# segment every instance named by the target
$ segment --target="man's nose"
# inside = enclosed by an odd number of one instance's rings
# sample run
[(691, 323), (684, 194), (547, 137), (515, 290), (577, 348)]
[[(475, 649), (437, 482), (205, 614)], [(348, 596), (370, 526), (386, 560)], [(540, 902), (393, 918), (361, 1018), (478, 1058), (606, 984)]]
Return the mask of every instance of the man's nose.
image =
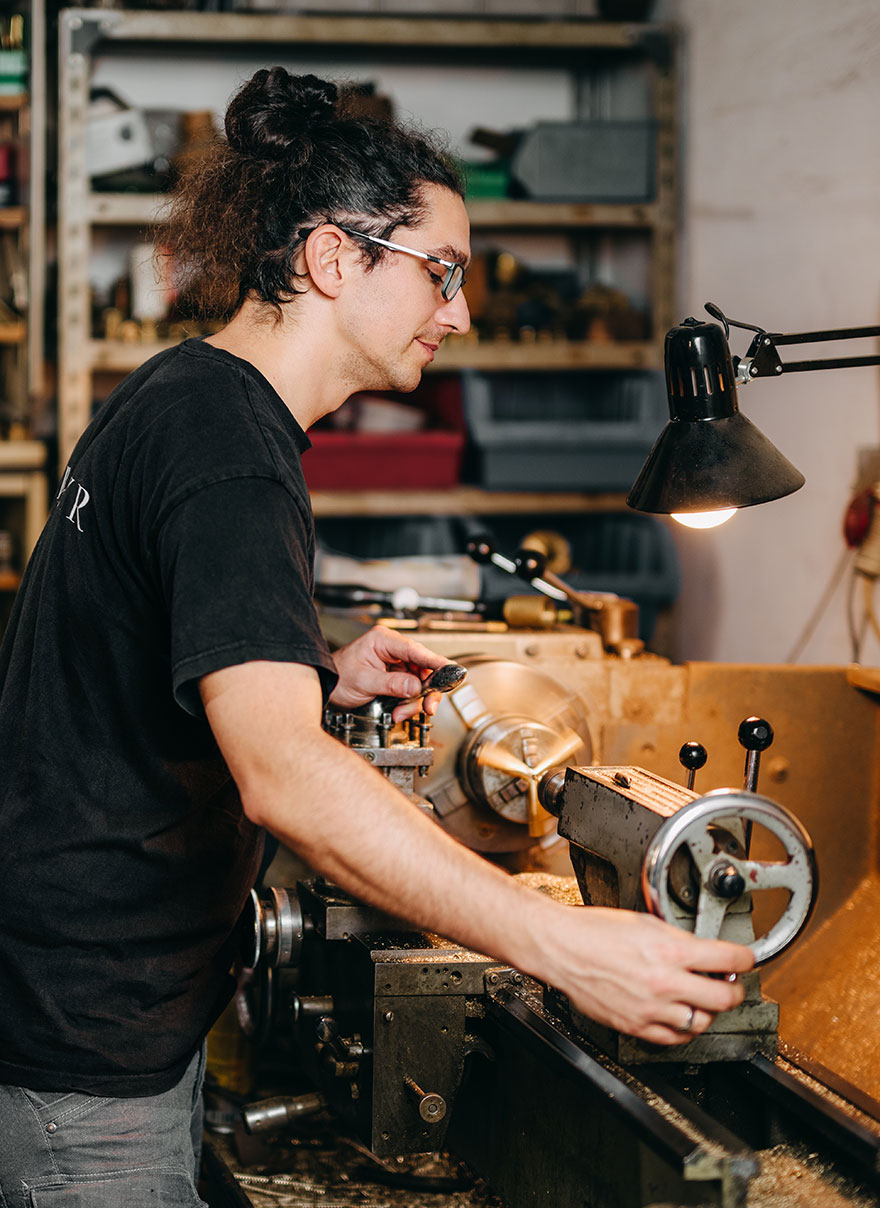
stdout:
[(470, 313), (463, 290), (459, 290), (452, 300), (443, 303), (436, 313), (436, 317), (439, 323), (461, 335), (466, 334), (470, 328)]

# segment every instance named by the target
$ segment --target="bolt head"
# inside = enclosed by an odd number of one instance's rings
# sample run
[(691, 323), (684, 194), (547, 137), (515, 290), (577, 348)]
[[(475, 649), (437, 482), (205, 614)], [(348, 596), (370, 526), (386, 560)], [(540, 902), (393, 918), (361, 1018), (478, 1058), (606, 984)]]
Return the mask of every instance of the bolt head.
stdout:
[(419, 1114), (424, 1121), (430, 1123), (437, 1123), (446, 1116), (447, 1105), (445, 1100), (441, 1095), (431, 1092), (423, 1097), (419, 1105)]

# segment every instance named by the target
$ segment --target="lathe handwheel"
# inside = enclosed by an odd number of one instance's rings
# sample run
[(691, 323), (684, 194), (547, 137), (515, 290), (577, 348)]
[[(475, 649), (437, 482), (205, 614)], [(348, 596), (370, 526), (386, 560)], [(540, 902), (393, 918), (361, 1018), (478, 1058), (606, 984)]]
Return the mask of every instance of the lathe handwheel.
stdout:
[[(818, 879), (812, 840), (800, 822), (784, 808), (766, 798), (749, 792), (719, 789), (684, 805), (661, 825), (648, 846), (642, 869), (642, 891), (647, 908), (656, 916), (684, 928), (689, 922), (675, 907), (670, 893), (669, 876), (672, 859), (684, 844), (696, 868), (699, 883), (694, 922), (694, 935), (718, 938), (728, 908), (746, 893), (782, 887), (791, 895), (781, 915), (767, 933), (752, 942), (756, 965), (763, 964), (789, 946), (805, 926), (815, 901)], [(788, 858), (783, 861), (760, 861), (729, 850), (720, 851), (710, 828), (724, 820), (762, 825), (780, 841)]]

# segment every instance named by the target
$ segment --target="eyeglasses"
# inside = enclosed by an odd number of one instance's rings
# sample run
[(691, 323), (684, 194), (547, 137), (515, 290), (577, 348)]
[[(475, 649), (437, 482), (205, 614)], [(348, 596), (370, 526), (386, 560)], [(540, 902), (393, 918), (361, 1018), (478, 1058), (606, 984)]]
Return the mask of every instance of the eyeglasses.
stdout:
[(451, 262), (442, 258), (361, 232), (341, 226), (339, 228), (351, 236), (363, 239), (391, 250), (404, 253), (442, 266), (447, 270), (441, 285), (441, 295), (446, 302), (451, 301), (465, 283), (466, 279), (464, 266), (456, 262)]

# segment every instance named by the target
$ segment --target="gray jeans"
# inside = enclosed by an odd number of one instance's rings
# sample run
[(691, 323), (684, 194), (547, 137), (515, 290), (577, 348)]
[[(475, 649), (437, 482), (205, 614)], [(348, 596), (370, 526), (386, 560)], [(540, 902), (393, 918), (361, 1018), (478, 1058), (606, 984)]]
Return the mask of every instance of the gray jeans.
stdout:
[(201, 1148), (202, 1103), (201, 1086), (204, 1073), (204, 1045), (176, 1087), (164, 1094), (139, 1098), (110, 1098), (77, 1093), (39, 1091), (0, 1085), (0, 1207), (5, 1208), (151, 1208), (205, 1208), (195, 1188)]

